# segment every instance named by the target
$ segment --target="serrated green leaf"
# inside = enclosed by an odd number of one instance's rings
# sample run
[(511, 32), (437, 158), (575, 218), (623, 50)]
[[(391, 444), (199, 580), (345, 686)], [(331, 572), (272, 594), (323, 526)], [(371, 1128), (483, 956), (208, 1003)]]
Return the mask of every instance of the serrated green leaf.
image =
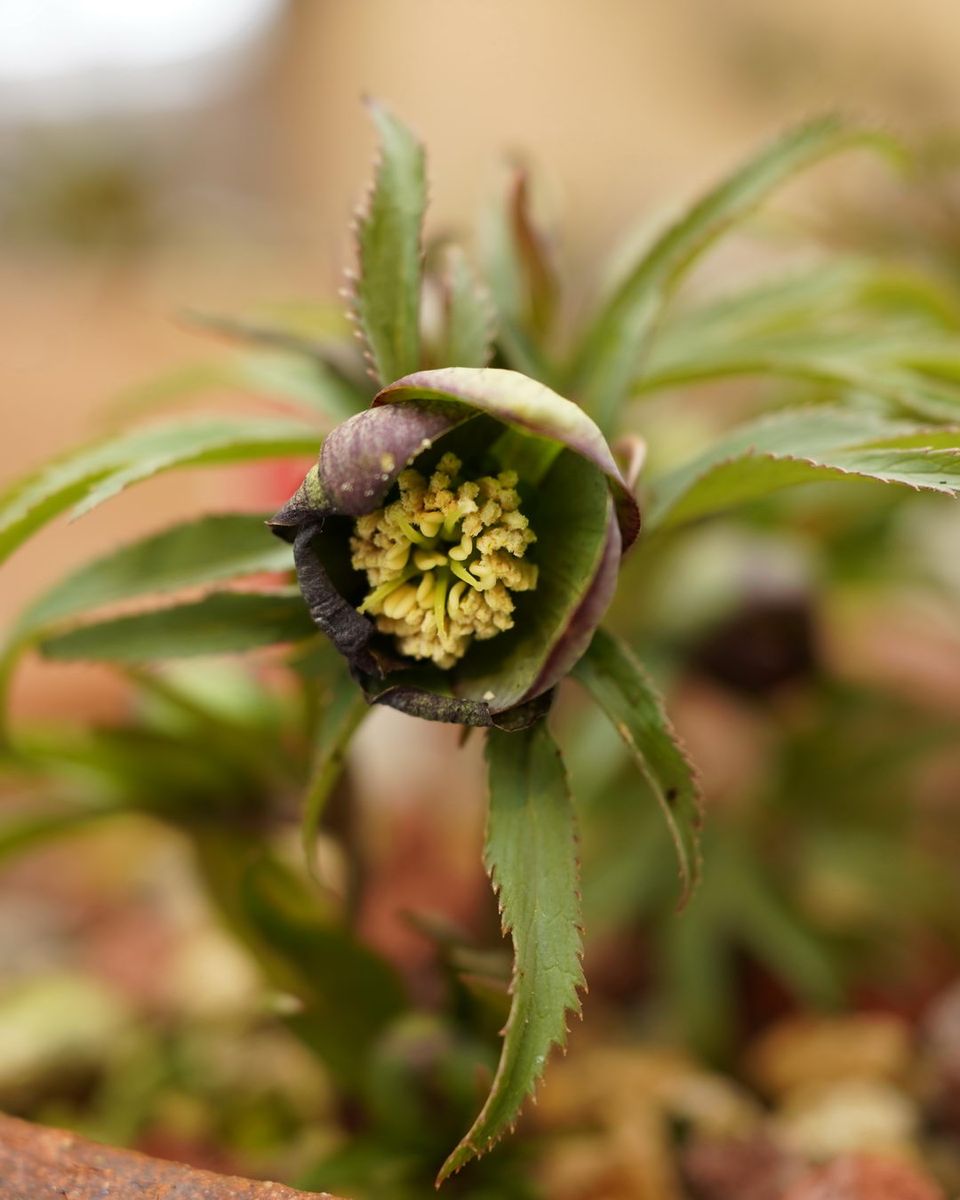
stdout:
[(541, 1076), (551, 1047), (565, 1042), (567, 1012), (579, 1012), (578, 988), (583, 984), (575, 820), (562, 760), (543, 721), (520, 733), (489, 732), (487, 747), (490, 801), (486, 843), (485, 862), (499, 896), (504, 931), (512, 934), (515, 956), (511, 1006), (498, 1067), (489, 1096), (473, 1126), (442, 1167), (438, 1183), (490, 1148), (516, 1119), (523, 1102)]
[(705, 195), (659, 237), (621, 283), (590, 326), (574, 360), (572, 389), (603, 428), (609, 430), (638, 372), (641, 356), (666, 302), (687, 271), (724, 233), (754, 210), (775, 189), (806, 168), (832, 154), (857, 146), (891, 147), (892, 143), (875, 133), (851, 126), (840, 118), (828, 115), (794, 128), (744, 164)]
[[(819, 263), (813, 270), (766, 278), (681, 312), (672, 313), (669, 321), (660, 329), (644, 363), (643, 378), (662, 362), (676, 362), (698, 356), (706, 347), (716, 349), (762, 338), (802, 334), (811, 339), (833, 330), (838, 317), (843, 317), (843, 329), (876, 331), (878, 318), (910, 319), (915, 330), (918, 319), (930, 330), (955, 330), (960, 324), (960, 306), (952, 292), (935, 276), (873, 260), (842, 260)], [(878, 348), (876, 335), (872, 344)]]
[(573, 670), (574, 677), (587, 689), (609, 718), (632, 754), (660, 804), (677, 852), (683, 893), (681, 902), (685, 902), (697, 882), (700, 866), (698, 832), (701, 822), (701, 796), (695, 773), (670, 724), (659, 696), (627, 645), (603, 629), (598, 629), (586, 653)]
[(378, 380), (385, 384), (415, 371), (420, 365), (420, 338), (419, 327), (422, 269), (422, 225), (426, 202), (425, 154), (422, 146), (408, 129), (379, 104), (373, 103), (369, 107), (379, 135), (379, 157), (371, 193), (357, 223), (358, 272), (353, 291), (354, 310)]
[(684, 385), (741, 376), (763, 376), (804, 381), (851, 393), (878, 397), (898, 409), (915, 416), (956, 420), (960, 415), (960, 390), (953, 383), (923, 374), (923, 367), (937, 365), (943, 373), (958, 362), (932, 344), (925, 345), (917, 336), (882, 327), (852, 332), (833, 332), (813, 329), (759, 340), (733, 340), (728, 344), (704, 343), (681, 358), (672, 358), (655, 349), (642, 378), (636, 381), (632, 394), (643, 394)]
[(16, 626), (19, 633), (57, 623), (97, 608), (143, 595), (168, 592), (264, 572), (292, 570), (292, 554), (289, 546), (270, 536), (263, 515), (224, 514), (180, 524), (127, 545), (77, 569), (55, 585), (25, 612)]
[(707, 450), (652, 482), (652, 504), (646, 520), (647, 528), (652, 529), (664, 512), (697, 481), (718, 464), (738, 459), (749, 453), (768, 453), (798, 456), (817, 455), (840, 447), (864, 444), (875, 438), (906, 435), (915, 432), (918, 427), (913, 423), (893, 420), (874, 412), (816, 405), (767, 415), (730, 430), (711, 444)]
[(893, 484), (955, 496), (960, 492), (960, 433), (953, 439), (959, 444), (953, 449), (840, 449), (802, 458), (747, 451), (740, 457), (711, 466), (683, 491), (669, 499), (657, 499), (649, 512), (648, 530), (671, 528), (801, 484), (832, 481)]
[(40, 649), (46, 657), (60, 661), (87, 660), (131, 663), (208, 654), (239, 653), (274, 644), (304, 640), (316, 632), (297, 590), (269, 593), (221, 592), (193, 602), (93, 623), (41, 640)]
[(4, 647), (0, 647), (0, 726), (2, 722), (7, 687), (21, 655), (42, 632), (96, 608), (148, 594), (160, 594), (188, 587), (195, 587), (263, 572), (281, 571), (292, 567), (290, 547), (269, 536), (262, 517), (236, 514), (211, 516), (177, 526), (128, 545), (74, 571), (41, 596), (17, 621)]
[(288, 418), (220, 418), (172, 421), (129, 432), (76, 451), (45, 466), (17, 482), (0, 497), (0, 562), (41, 526), (74, 504), (74, 516), (82, 515), (131, 484), (177, 467), (210, 465), (316, 453), (321, 437), (315, 426)]
[(475, 275), (461, 247), (452, 246), (447, 249), (444, 277), (444, 343), (438, 366), (486, 366), (492, 355), (493, 313), (491, 301)]

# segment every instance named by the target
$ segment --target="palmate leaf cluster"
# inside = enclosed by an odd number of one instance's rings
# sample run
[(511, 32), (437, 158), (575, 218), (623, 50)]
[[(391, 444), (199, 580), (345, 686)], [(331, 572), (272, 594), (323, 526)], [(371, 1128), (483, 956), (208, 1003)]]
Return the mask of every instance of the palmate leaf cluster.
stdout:
[[(889, 259), (823, 253), (804, 266), (729, 280), (705, 298), (687, 280), (722, 238), (746, 227), (776, 190), (825, 159), (856, 151), (899, 163), (904, 152), (887, 137), (828, 116), (787, 132), (708, 191), (626, 262), (571, 335), (569, 306), (551, 244), (533, 218), (527, 175), (516, 173), (474, 260), (458, 246), (424, 243), (425, 155), (416, 138), (384, 109), (373, 107), (381, 150), (370, 194), (358, 217), (349, 316), (360, 335), (361, 353), (341, 315), (320, 305), (289, 306), (259, 316), (194, 318), (198, 325), (238, 345), (238, 353), (200, 363), (123, 398), (131, 429), (43, 466), (0, 496), (0, 553), (7, 555), (59, 514), (83, 515), (127, 487), (166, 470), (312, 455), (331, 426), (366, 407), (379, 385), (423, 367), (494, 365), (521, 371), (580, 403), (611, 439), (646, 437), (651, 453), (640, 483), (646, 529), (614, 615), (628, 643), (601, 632), (574, 674), (613, 724), (628, 762), (634, 783), (609, 768), (610, 809), (636, 837), (612, 839), (609, 860), (589, 861), (583, 882), (589, 915), (597, 882), (623, 872), (627, 908), (653, 913), (676, 903), (675, 868), (665, 872), (661, 837), (672, 836), (686, 890), (699, 873), (697, 782), (639, 659), (656, 641), (640, 619), (643, 575), (708, 519), (746, 506), (748, 514), (801, 483), (874, 488), (878, 509), (888, 503), (884, 487), (954, 496), (960, 485), (960, 294), (950, 277)], [(290, 548), (266, 536), (261, 515), (204, 516), (120, 548), (75, 572), (31, 605), (8, 635), (0, 669), (5, 684), (28, 649), (59, 660), (109, 661), (182, 717), (187, 726), (96, 732), (66, 740), (9, 732), (6, 753), (20, 771), (55, 778), (87, 771), (109, 801), (91, 804), (88, 788), (68, 806), (11, 823), (2, 836), (7, 853), (132, 807), (189, 831), (202, 875), (224, 916), (274, 986), (297, 997), (300, 1014), (290, 1022), (348, 1092), (376, 1111), (382, 1039), (411, 1009), (389, 966), (358, 944), (351, 917), (264, 846), (281, 819), (277, 796), (300, 796), (308, 860), (351, 735), (366, 711), (344, 670), (319, 642), (292, 581)], [(517, 959), (500, 1064), (477, 1122), (447, 1161), (444, 1176), (489, 1147), (515, 1119), (579, 1002), (581, 938), (573, 805), (556, 749), (542, 724), (522, 734), (494, 734), (489, 741), (490, 809), (486, 859)], [(722, 937), (733, 927), (813, 1000), (831, 1003), (843, 990), (832, 958), (796, 920), (754, 852), (749, 830), (727, 838), (708, 838), (719, 846), (707, 883), (686, 917), (662, 925), (663, 958), (702, 1045), (724, 1040)], [(247, 726), (208, 708), (153, 663), (281, 645), (296, 700)], [(737, 386), (736, 423), (722, 407), (692, 450), (657, 444), (666, 422), (704, 385)], [(443, 1142), (392, 1130), (370, 1157), (397, 1155), (390, 1184), (398, 1197), (435, 1164)], [(226, 386), (271, 402), (261, 417), (204, 413), (204, 391)], [(462, 1118), (480, 1097), (458, 1075), (448, 1111)], [(472, 1032), (454, 1022), (450, 1053), (474, 1054)], [(315, 1182), (339, 1187), (335, 1170), (351, 1171), (349, 1154)], [(590, 821), (605, 807), (602, 787), (590, 800)]]

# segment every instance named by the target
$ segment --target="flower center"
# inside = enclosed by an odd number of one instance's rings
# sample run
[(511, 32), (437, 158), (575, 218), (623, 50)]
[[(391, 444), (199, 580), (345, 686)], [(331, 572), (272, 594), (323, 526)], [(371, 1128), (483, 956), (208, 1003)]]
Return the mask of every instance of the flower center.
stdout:
[(442, 668), (450, 668), (465, 654), (473, 639), (486, 640), (514, 626), (512, 592), (533, 590), (537, 584), (537, 566), (523, 560), (527, 547), (537, 539), (519, 508), (516, 472), (508, 471), (470, 481), (460, 481), (461, 461), (449, 452), (442, 457), (428, 482), (416, 469), (406, 469), (398, 478), (400, 497), (391, 504), (357, 519), (351, 539), (352, 566), (365, 572), (372, 589), (358, 609), (375, 617), (378, 630), (395, 636), (401, 653), (417, 659), (429, 659)]

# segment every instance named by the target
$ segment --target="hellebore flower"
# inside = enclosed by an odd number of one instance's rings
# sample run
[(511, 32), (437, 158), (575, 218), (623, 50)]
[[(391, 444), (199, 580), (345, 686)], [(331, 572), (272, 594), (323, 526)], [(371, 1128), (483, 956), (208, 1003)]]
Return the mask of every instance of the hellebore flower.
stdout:
[(298, 582), (314, 621), (346, 659), (368, 699), (429, 719), (513, 729), (532, 723), (549, 705), (549, 692), (583, 655), (615, 589), (621, 555), (638, 534), (638, 508), (598, 427), (578, 406), (521, 373), (488, 368), (444, 368), (411, 374), (380, 390), (369, 409), (341, 423), (325, 438), (317, 461), (294, 496), (269, 523), (275, 533), (293, 543)]

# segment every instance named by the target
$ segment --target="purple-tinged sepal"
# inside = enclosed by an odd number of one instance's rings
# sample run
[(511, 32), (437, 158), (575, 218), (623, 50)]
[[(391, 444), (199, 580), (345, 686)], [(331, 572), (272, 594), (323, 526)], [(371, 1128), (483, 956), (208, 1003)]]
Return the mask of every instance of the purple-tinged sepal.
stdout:
[(269, 524), (277, 534), (293, 542), (298, 579), (314, 621), (349, 662), (368, 699), (428, 719), (508, 729), (524, 728), (548, 708), (551, 691), (583, 654), (614, 593), (621, 555), (640, 529), (638, 507), (600, 430), (576, 405), (524, 375), (497, 369), (445, 368), (412, 374), (381, 390), (371, 408), (333, 429), (300, 489)]

